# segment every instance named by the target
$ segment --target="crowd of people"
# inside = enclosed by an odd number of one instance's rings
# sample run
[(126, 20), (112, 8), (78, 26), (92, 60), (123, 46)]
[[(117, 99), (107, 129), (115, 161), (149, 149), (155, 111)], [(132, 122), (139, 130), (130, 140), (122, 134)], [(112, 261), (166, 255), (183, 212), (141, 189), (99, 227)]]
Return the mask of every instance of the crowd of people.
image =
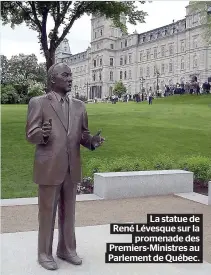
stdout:
[(153, 92), (151, 87), (147, 90), (143, 89), (142, 92), (134, 94), (135, 95), (128, 94), (124, 94), (120, 99), (117, 95), (113, 95), (104, 99), (107, 101), (111, 101), (113, 105), (114, 104), (119, 101), (127, 102), (129, 101), (142, 102), (147, 100), (150, 105), (152, 104), (152, 100), (155, 98), (164, 97), (178, 94), (182, 95), (183, 94), (196, 94), (198, 95), (203, 94), (207, 94), (211, 93), (211, 86), (209, 82), (205, 82), (201, 84), (197, 81), (197, 77), (193, 77), (193, 78), (190, 82), (182, 83), (181, 84), (177, 83), (174, 85), (165, 85), (163, 89), (162, 90), (158, 88), (155, 92)]

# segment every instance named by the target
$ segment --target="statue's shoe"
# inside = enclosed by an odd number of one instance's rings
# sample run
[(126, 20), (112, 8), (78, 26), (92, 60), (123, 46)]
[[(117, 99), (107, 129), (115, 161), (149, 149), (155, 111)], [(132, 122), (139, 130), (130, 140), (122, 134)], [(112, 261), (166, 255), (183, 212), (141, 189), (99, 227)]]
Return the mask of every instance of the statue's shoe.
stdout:
[(81, 265), (82, 263), (82, 259), (80, 258), (79, 257), (76, 253), (76, 255), (63, 255), (59, 253), (57, 253), (57, 257), (74, 265)]
[(58, 267), (55, 261), (53, 260), (50, 260), (46, 261), (38, 261), (40, 265), (44, 268), (48, 270), (57, 270), (58, 268)]

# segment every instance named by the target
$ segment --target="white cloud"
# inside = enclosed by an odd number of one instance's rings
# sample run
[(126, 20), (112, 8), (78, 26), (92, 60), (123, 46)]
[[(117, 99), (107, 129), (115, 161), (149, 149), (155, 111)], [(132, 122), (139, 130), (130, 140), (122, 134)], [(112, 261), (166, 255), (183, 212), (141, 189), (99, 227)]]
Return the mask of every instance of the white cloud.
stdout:
[[(148, 13), (145, 24), (139, 24), (135, 26), (130, 25), (128, 26), (129, 32), (132, 32), (136, 29), (138, 33), (144, 32), (152, 29), (166, 25), (172, 23), (173, 19), (176, 21), (185, 17), (186, 13), (185, 7), (188, 5), (189, 1), (155, 1), (152, 3), (148, 3), (139, 6)], [(15, 27), (15, 30), (11, 29), (9, 25), (6, 26), (2, 26), (1, 31), (1, 54), (7, 55), (9, 59), (13, 55), (21, 53), (28, 54), (34, 53), (38, 57), (39, 61), (44, 61), (44, 58), (41, 53), (36, 32), (23, 25)], [(71, 50), (73, 54), (86, 50), (90, 43), (91, 37), (91, 25), (90, 16), (84, 15), (83, 17), (76, 21), (67, 37), (69, 41)], [(52, 22), (49, 22), (48, 26), (48, 30), (52, 27)]]

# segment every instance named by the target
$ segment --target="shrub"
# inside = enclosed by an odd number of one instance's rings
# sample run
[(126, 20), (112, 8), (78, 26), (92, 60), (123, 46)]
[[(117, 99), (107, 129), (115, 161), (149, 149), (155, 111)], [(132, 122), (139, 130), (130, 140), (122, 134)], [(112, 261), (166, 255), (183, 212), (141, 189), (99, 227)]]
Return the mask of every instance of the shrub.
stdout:
[(12, 85), (6, 85), (1, 87), (1, 103), (4, 104), (15, 104), (20, 102), (20, 97), (17, 93), (15, 89)]
[(33, 83), (31, 83), (28, 90), (28, 96), (35, 97), (33, 96), (38, 96), (44, 94), (44, 87), (41, 83), (35, 82)]
[(194, 180), (198, 180), (202, 181), (207, 182), (210, 180), (211, 180), (211, 161), (209, 158), (201, 156), (191, 156), (193, 157), (188, 157), (181, 160), (179, 164), (179, 168), (185, 170), (190, 171), (194, 173)]
[(168, 170), (176, 168), (177, 165), (174, 160), (173, 160), (167, 155), (158, 155), (152, 162), (153, 169), (158, 170)]
[(104, 160), (96, 158), (90, 159), (88, 163), (86, 164), (87, 172), (86, 176), (90, 177), (93, 181), (94, 173), (103, 172), (113, 172), (136, 171), (159, 170), (180, 169), (190, 171), (194, 173), (194, 181), (198, 181), (207, 182), (211, 179), (211, 159), (206, 157), (198, 156), (187, 157), (183, 159), (178, 161), (173, 159), (166, 155), (157, 155), (152, 161), (144, 159), (138, 158), (132, 158), (127, 156), (119, 158), (106, 159)]

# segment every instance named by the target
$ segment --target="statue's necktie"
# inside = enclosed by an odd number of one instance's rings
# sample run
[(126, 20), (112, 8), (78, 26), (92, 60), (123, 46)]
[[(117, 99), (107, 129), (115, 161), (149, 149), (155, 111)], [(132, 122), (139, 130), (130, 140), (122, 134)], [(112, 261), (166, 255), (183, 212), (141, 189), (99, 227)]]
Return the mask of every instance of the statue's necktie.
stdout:
[(68, 128), (68, 121), (69, 123), (68, 119), (69, 115), (68, 117), (69, 111), (69, 104), (67, 99), (65, 98), (61, 98), (61, 104), (64, 117), (64, 122), (67, 128)]

